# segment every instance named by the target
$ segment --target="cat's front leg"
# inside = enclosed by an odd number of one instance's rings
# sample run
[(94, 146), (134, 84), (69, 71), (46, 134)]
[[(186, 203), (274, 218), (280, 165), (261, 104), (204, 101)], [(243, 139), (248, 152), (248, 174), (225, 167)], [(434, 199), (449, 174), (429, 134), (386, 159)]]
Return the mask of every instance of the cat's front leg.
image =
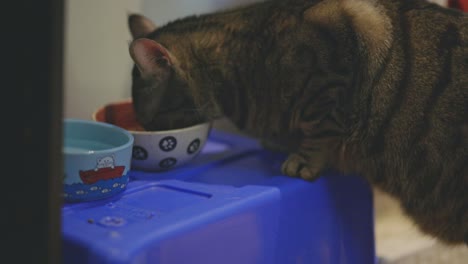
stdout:
[(296, 152), (291, 153), (283, 163), (281, 169), (283, 174), (293, 177), (299, 177), (305, 180), (312, 181), (318, 178), (324, 170), (330, 166), (330, 158), (338, 147), (339, 141), (333, 138), (328, 139), (319, 139), (321, 140), (306, 139)]
[[(321, 119), (299, 122), (297, 126), (300, 132), (295, 138), (298, 142), (296, 150), (292, 152), (282, 166), (282, 172), (288, 176), (299, 177), (305, 180), (313, 181), (319, 177), (323, 171), (337, 165), (342, 158), (342, 153), (346, 136), (346, 127), (343, 118), (342, 112), (338, 108), (331, 110), (324, 110), (328, 107), (313, 107), (313, 109), (320, 109), (326, 113), (321, 116)], [(330, 102), (334, 102), (332, 99)]]
[(295, 153), (291, 153), (288, 157), (283, 163), (281, 169), (283, 174), (293, 177), (299, 177), (305, 180), (312, 181), (319, 177), (321, 173), (327, 166), (327, 162), (320, 153), (309, 153), (297, 152)]

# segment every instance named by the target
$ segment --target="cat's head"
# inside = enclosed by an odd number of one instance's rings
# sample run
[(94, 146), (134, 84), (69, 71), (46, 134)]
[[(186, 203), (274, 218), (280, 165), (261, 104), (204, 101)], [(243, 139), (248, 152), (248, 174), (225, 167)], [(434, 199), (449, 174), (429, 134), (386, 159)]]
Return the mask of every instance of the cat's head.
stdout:
[(131, 43), (129, 49), (130, 54), (135, 64), (132, 73), (132, 98), (137, 118), (143, 127), (147, 130), (164, 130), (180, 128), (192, 125), (206, 121), (206, 116), (200, 111), (200, 107), (195, 104), (193, 87), (190, 87), (186, 71), (181, 66), (176, 55), (156, 39), (153, 39), (147, 36), (157, 30), (156, 26), (146, 17), (139, 15), (131, 15), (128, 20), (130, 31), (134, 39)]

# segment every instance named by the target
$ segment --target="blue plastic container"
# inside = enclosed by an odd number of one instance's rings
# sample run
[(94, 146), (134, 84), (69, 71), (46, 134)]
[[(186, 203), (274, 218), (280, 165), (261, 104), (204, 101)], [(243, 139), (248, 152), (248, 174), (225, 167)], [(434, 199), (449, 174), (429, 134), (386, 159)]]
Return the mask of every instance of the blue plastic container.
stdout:
[(328, 174), (313, 182), (282, 176), (279, 169), (285, 155), (262, 150), (256, 140), (213, 130), (201, 154), (189, 164), (176, 170), (160, 173), (130, 172), (131, 180), (124, 192), (109, 199), (86, 203), (66, 205), (63, 209), (63, 253), (64, 263), (92, 263), (229, 264), (349, 263), (366, 264), (375, 262), (375, 250), (372, 193), (368, 184), (360, 176)]

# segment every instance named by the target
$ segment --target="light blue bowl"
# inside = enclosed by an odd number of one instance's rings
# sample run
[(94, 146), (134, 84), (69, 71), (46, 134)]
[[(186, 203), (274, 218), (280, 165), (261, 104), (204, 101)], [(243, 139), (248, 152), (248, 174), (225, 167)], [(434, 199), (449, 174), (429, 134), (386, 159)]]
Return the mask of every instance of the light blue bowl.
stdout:
[(64, 160), (63, 197), (66, 202), (78, 202), (91, 201), (111, 197), (125, 190), (129, 180), (128, 172), (130, 169), (130, 165), (134, 140), (133, 135), (124, 129), (113, 125), (101, 122), (76, 119), (64, 119), (64, 135), (63, 148)]

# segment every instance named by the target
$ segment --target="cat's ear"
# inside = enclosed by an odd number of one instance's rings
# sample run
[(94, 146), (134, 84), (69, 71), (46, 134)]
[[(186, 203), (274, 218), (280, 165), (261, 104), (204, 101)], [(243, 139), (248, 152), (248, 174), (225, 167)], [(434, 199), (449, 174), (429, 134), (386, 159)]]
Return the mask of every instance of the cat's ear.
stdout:
[(150, 76), (155, 73), (164, 72), (168, 72), (172, 64), (171, 57), (168, 50), (160, 44), (153, 40), (144, 38), (140, 38), (133, 41), (130, 45), (130, 54), (133, 60), (137, 66), (143, 76)]
[(133, 39), (144, 37), (155, 30), (156, 30), (157, 26), (149, 19), (142, 15), (136, 14), (130, 14), (128, 17), (128, 25)]

